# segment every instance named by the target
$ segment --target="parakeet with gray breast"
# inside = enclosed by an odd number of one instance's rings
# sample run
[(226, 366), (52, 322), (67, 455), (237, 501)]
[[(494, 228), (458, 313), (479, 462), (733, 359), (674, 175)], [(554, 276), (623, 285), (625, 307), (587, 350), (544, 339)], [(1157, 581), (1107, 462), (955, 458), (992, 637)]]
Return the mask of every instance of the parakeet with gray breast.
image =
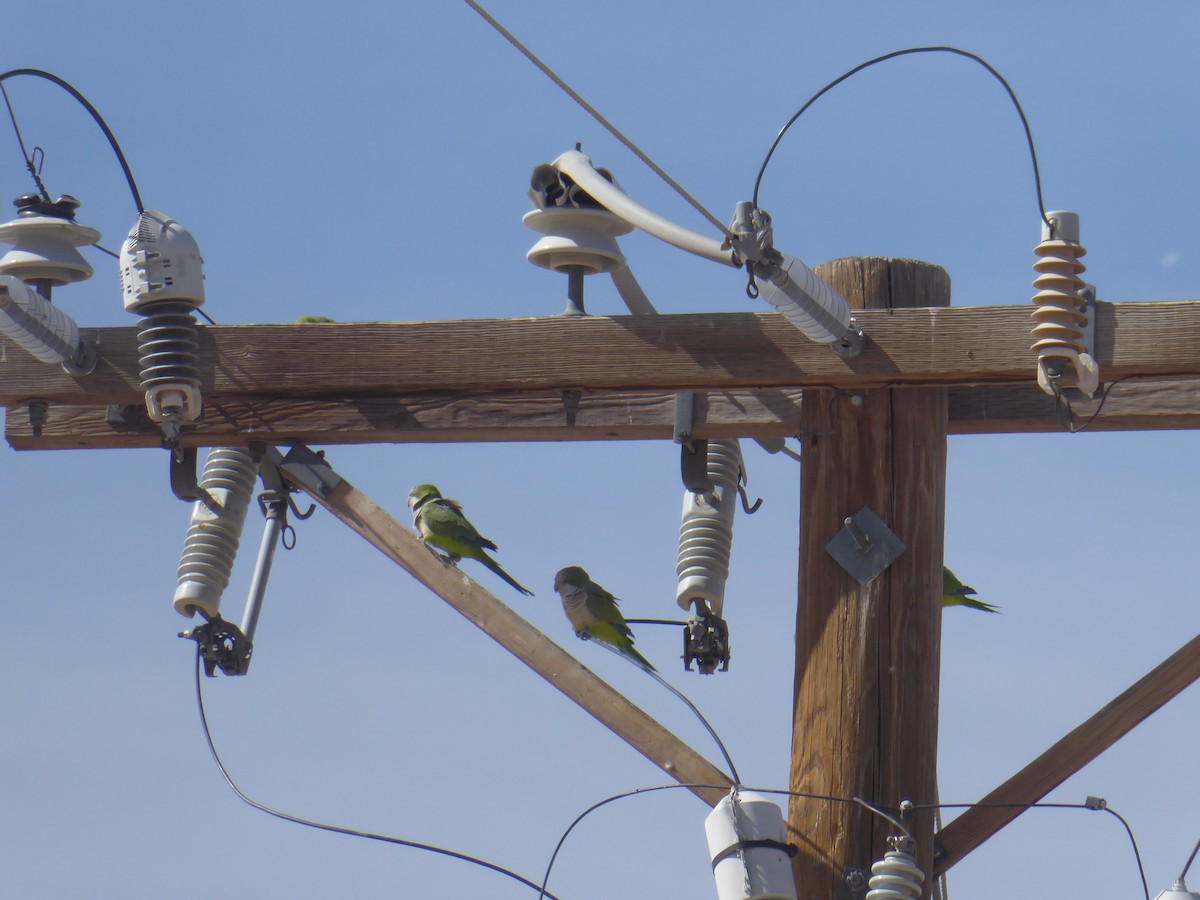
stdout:
[(638, 666), (650, 672), (656, 671), (654, 666), (634, 648), (633, 634), (619, 608), (617, 599), (609, 592), (591, 580), (586, 571), (577, 565), (562, 568), (555, 576), (554, 589), (560, 596), (564, 610), (578, 637), (582, 639), (595, 639), (609, 646)]
[(487, 552), (499, 549), (494, 542), (482, 536), (465, 516), (460, 503), (443, 497), (437, 487), (431, 484), (420, 484), (411, 489), (407, 501), (412, 510), (414, 524), (423, 542), (443, 551), (453, 564), (463, 558), (471, 558), (480, 562), (521, 593), (527, 595), (533, 595), (507, 573)]

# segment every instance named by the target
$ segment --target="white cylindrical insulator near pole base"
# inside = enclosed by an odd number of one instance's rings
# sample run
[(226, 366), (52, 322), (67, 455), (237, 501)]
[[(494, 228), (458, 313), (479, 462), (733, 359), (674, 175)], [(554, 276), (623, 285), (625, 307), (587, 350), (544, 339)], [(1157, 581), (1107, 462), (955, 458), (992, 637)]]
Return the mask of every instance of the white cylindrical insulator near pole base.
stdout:
[(797, 900), (782, 810), (766, 796), (750, 792), (735, 792), (719, 801), (704, 822), (710, 856), (712, 860), (718, 900)]
[(707, 472), (714, 490), (706, 495), (686, 491), (684, 497), (677, 566), (678, 583), (677, 604), (687, 611), (698, 598), (704, 600), (712, 612), (718, 616), (722, 614), (725, 585), (729, 572), (733, 525), (742, 470), (741, 446), (737, 440), (709, 440), (708, 444)]
[(179, 580), (174, 599), (175, 610), (185, 616), (192, 616), (198, 611), (210, 619), (218, 616), (222, 593), (229, 582), (253, 488), (258, 474), (258, 462), (248, 450), (234, 448), (215, 448), (209, 454), (198, 486), (212, 498), (214, 509), (203, 500), (195, 502), (178, 572)]

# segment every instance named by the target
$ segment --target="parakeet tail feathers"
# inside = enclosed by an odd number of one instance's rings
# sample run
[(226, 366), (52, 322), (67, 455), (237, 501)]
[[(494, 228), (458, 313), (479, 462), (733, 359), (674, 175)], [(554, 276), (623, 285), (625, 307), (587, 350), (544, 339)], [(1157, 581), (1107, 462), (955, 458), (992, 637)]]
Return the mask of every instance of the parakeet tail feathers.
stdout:
[(482, 553), (476, 558), (488, 568), (521, 593), (527, 596), (533, 596), (533, 592), (527, 589), (510, 576), (497, 562), (485, 554)]

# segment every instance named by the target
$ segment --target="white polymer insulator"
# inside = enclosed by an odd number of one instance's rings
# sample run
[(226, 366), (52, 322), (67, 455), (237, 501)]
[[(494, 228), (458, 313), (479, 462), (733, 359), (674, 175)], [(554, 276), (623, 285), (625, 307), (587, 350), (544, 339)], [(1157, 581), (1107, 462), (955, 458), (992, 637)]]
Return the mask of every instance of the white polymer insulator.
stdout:
[(1045, 214), (1050, 223), (1042, 222), (1042, 241), (1035, 249), (1035, 287), (1032, 335), (1034, 342), (1031, 348), (1038, 354), (1038, 383), (1047, 394), (1054, 394), (1046, 370), (1046, 361), (1055, 357), (1071, 361), (1079, 388), (1090, 395), (1097, 389), (1099, 378), (1098, 367), (1089, 349), (1083, 343), (1084, 333), (1083, 329), (1087, 322), (1086, 303), (1081, 293), (1085, 285), (1080, 275), (1086, 268), (1079, 260), (1087, 252), (1079, 242), (1080, 232), (1078, 214), (1067, 211), (1055, 211)]
[(77, 325), (66, 313), (43, 298), (38, 293), (15, 276), (0, 274), (0, 332), (39, 360), (49, 363), (62, 363), (71, 358), (80, 344), (80, 333)]
[(146, 316), (141, 321), (138, 335), (142, 386), (148, 413), (152, 421), (161, 422), (171, 417), (187, 422), (196, 420), (202, 411), (201, 381), (196, 362), (197, 350), (194, 307), (190, 301), (159, 300), (141, 307)]
[[(705, 829), (709, 851), (713, 864), (718, 900), (794, 900), (797, 896), (790, 860), (786, 849), (786, 834), (782, 812), (776, 804), (762, 794), (741, 791), (723, 798), (705, 819)], [(745, 846), (746, 842), (755, 842), (758, 846)], [(759, 843), (765, 841), (773, 843), (767, 847)]]
[(132, 227), (119, 255), (119, 264), (124, 305), (127, 311), (141, 313), (144, 306), (160, 300), (186, 301), (197, 308), (205, 301), (203, 261), (195, 238), (174, 219), (159, 211), (145, 210)]
[(27, 215), (23, 213), (16, 219), (0, 225), (0, 242), (14, 245), (12, 249), (0, 257), (0, 272), (13, 275), (27, 281), (45, 281), (55, 286), (78, 282), (92, 277), (93, 269), (77, 248), (95, 244), (101, 236), (99, 231), (66, 218), (48, 215)]
[(912, 855), (899, 849), (886, 852), (884, 859), (876, 862), (872, 866), (872, 876), (868, 882), (869, 889), (865, 900), (915, 900), (921, 896), (925, 876)]
[(552, 167), (567, 176), (601, 205), (628, 223), (669, 244), (690, 253), (727, 265), (738, 267), (734, 252), (723, 246), (722, 241), (707, 237), (680, 226), (658, 215), (634, 201), (616, 184), (607, 179), (597, 171), (588, 157), (579, 151), (567, 151), (554, 160)]
[(530, 210), (523, 218), (523, 223), (528, 227), (545, 235), (527, 252), (527, 260), (535, 265), (552, 270), (574, 267), (582, 268), (588, 274), (612, 272), (625, 266), (625, 258), (614, 238), (632, 231), (631, 226), (606, 209), (566, 207)]
[(832, 343), (846, 336), (850, 326), (851, 313), (848, 301), (838, 293), (797, 258), (784, 254), (777, 276), (765, 281), (761, 290), (761, 296), (810, 339), (819, 343)]
[(218, 614), (222, 594), (229, 582), (252, 492), (258, 472), (258, 463), (249, 451), (236, 448), (215, 448), (209, 453), (199, 485), (215, 502), (212, 509), (202, 500), (194, 505), (178, 572), (179, 579), (174, 601), (176, 611), (185, 616), (193, 616), (198, 610), (211, 619)]
[(710, 494), (700, 494), (685, 490), (677, 562), (677, 604), (686, 611), (696, 599), (703, 599), (714, 614), (721, 616), (726, 581), (729, 573), (734, 519), (742, 470), (742, 459), (739, 442), (735, 440), (709, 440), (707, 452), (707, 472), (714, 489)]

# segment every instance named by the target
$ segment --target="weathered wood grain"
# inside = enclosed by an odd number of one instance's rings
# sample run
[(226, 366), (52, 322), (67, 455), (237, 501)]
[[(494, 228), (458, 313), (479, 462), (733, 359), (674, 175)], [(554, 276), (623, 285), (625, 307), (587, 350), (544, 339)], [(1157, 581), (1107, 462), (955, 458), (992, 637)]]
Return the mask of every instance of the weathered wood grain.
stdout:
[[(876, 805), (895, 809), (901, 800), (935, 797), (940, 635), (940, 595), (945, 489), (947, 400), (945, 388), (866, 390), (853, 397), (822, 392), (804, 406), (802, 432), (801, 507), (791, 791), (843, 798), (860, 797)], [(801, 848), (793, 864), (801, 900), (846, 896), (845, 873), (883, 855), (894, 826), (852, 803), (792, 798), (788, 818), (789, 838)], [(817, 271), (856, 306), (949, 303), (949, 283), (944, 271), (926, 264), (897, 260), (846, 260), (820, 267)], [(874, 580), (861, 586), (824, 550), (845, 520), (868, 505), (907, 546), (907, 550)], [(925, 872), (932, 868), (933, 815), (925, 812), (910, 823)]]
[[(209, 402), (202, 420), (183, 434), (186, 446), (240, 446), (252, 441), (320, 444), (641, 440), (670, 440), (674, 430), (674, 394), (625, 391), (584, 391), (574, 426), (567, 426), (561, 393), (491, 393), (469, 396), (438, 392), (382, 398), (272, 399), (244, 402)], [(1200, 429), (1200, 380), (1149, 381), (1138, 379), (1116, 383), (1106, 400), (1073, 400), (1073, 421), (1093, 432)], [(18, 450), (143, 448), (159, 446), (161, 433), (145, 416), (140, 403), (129, 407), (137, 419), (130, 425), (109, 423), (104, 406), (49, 405), (41, 436), (35, 437), (26, 406), (9, 407), (4, 428), (9, 444)], [(1065, 412), (1056, 412), (1054, 401), (1033, 385), (978, 385), (949, 387), (948, 434), (1060, 433), (1069, 419)], [(699, 393), (696, 437), (780, 439), (800, 434), (801, 389)]]
[[(669, 391), (799, 387), (834, 384), (847, 388), (899, 384), (1028, 383), (1036, 376), (1029, 335), (1031, 305), (1010, 307), (921, 308), (865, 311), (859, 317), (870, 341), (862, 356), (846, 361), (810, 341), (774, 312), (610, 317), (562, 317), (444, 322), (205, 326), (198, 329), (198, 364), (205, 396), (219, 401), (411, 394), (427, 391), (485, 392), (620, 389)], [(1200, 376), (1200, 301), (1098, 304), (1096, 352), (1105, 380), (1125, 375)], [(136, 326), (82, 330), (84, 339), (96, 343), (100, 361), (93, 374), (76, 379), (55, 366), (38, 362), (8, 341), (0, 342), (0, 405), (11, 406), (35, 397), (66, 405), (140, 402)]]

